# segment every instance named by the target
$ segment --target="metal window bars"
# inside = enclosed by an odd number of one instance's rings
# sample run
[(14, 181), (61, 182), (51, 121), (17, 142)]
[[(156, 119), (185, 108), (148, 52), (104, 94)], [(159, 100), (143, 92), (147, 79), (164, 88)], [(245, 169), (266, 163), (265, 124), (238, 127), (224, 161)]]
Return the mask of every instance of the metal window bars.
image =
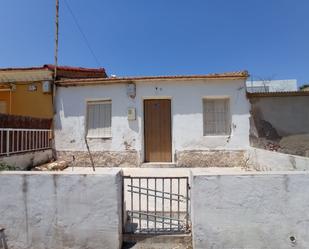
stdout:
[(125, 213), (127, 222), (124, 229), (124, 233), (155, 234), (185, 233), (189, 231), (189, 184), (188, 177), (136, 177), (124, 176), (124, 193)]
[(52, 131), (48, 129), (24, 129), (4, 128), (0, 128), (0, 156), (6, 155), (7, 156), (18, 153), (24, 153), (26, 152), (47, 149), (51, 148), (51, 139)]

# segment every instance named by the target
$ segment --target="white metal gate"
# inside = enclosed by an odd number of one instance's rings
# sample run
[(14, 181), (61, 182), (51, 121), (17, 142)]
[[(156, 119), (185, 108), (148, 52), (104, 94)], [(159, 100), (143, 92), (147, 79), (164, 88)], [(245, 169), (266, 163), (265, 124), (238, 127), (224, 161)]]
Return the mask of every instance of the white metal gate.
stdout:
[(124, 219), (125, 223), (124, 230), (125, 233), (156, 234), (185, 233), (189, 231), (189, 184), (188, 177), (135, 177), (125, 176), (123, 181), (124, 207)]

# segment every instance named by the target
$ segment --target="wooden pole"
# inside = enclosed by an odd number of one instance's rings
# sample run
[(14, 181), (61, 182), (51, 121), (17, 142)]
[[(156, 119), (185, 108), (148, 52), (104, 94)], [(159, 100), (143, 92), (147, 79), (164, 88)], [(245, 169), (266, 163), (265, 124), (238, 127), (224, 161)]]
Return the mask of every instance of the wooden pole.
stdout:
[[(59, 0), (56, 0), (56, 4), (55, 23), (55, 41), (54, 60), (54, 68), (53, 77), (52, 96), (52, 101), (53, 113), (56, 114), (56, 99), (55, 101), (56, 95), (56, 79), (57, 75), (58, 59), (58, 46), (59, 26)], [(55, 120), (53, 117), (54, 122), (52, 126), (52, 131), (53, 137), (52, 144), (53, 142), (52, 151), (53, 157), (56, 161), (57, 158), (57, 155), (55, 147)]]
[(54, 83), (56, 80), (57, 73), (58, 59), (58, 44), (59, 28), (59, 0), (56, 0), (56, 10), (55, 27), (55, 46), (54, 63)]

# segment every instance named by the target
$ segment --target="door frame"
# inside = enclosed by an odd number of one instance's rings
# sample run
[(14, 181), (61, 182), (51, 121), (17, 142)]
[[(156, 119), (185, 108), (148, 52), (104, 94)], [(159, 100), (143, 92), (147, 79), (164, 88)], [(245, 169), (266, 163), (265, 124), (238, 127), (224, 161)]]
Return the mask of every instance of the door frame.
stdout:
[[(144, 101), (147, 100), (170, 100), (171, 121), (170, 123), (171, 135), (171, 161), (166, 163), (174, 163), (174, 152), (173, 133), (173, 100), (172, 96), (145, 96), (143, 97), (142, 98), (141, 104), (142, 114), (142, 119), (141, 126), (142, 130), (141, 153), (141, 164), (144, 163), (152, 163), (150, 162), (145, 162), (146, 158), (145, 153), (146, 155), (145, 144), (145, 118)], [(157, 163), (159, 162), (154, 162)], [(162, 162), (165, 163), (167, 162)]]

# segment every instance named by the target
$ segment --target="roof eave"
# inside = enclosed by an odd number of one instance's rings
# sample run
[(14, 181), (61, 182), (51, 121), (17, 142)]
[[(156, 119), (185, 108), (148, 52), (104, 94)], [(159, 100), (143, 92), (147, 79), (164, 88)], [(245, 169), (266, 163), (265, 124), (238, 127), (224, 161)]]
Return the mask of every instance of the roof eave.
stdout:
[(68, 86), (66, 87), (73, 86), (95, 85), (106, 84), (116, 84), (137, 82), (141, 82), (166, 81), (182, 81), (187, 80), (185, 81), (202, 80), (246, 80), (248, 76), (246, 75), (242, 76), (240, 75), (238, 76), (199, 76), (177, 77), (164, 77), (134, 78), (105, 78), (87, 79), (83, 79), (73, 80), (75, 79), (61, 80), (60, 80), (55, 83), (59, 86)]

